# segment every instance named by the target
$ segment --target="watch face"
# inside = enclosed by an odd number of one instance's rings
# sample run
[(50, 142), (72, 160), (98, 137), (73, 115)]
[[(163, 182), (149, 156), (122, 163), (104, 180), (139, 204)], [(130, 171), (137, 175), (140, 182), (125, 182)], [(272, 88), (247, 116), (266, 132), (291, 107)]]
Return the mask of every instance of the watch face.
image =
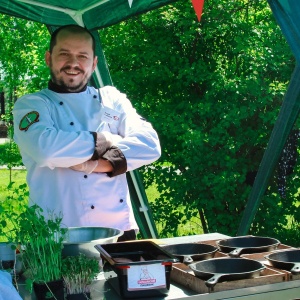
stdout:
[(30, 126), (35, 123), (39, 121), (39, 113), (35, 111), (34, 111), (27, 113), (21, 120), (19, 124), (19, 129), (22, 131), (27, 131)]

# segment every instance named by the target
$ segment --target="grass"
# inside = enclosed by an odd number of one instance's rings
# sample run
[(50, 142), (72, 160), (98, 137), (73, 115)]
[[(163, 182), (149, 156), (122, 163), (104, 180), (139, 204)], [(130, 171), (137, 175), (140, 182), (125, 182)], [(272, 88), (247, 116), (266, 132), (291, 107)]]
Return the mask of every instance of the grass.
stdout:
[[(15, 182), (15, 186), (17, 187), (22, 184), (26, 182), (26, 170), (13, 170), (11, 171), (7, 169), (0, 169), (0, 201), (2, 201), (6, 198), (7, 194), (7, 187), (10, 181)], [(201, 226), (200, 220), (197, 218), (192, 218), (194, 219), (185, 224), (181, 225), (178, 230), (178, 236), (181, 236), (195, 234), (202, 234), (203, 232)], [(145, 190), (149, 202), (153, 202), (159, 197), (159, 193), (157, 190), (155, 185), (154, 185)], [(162, 226), (164, 225), (156, 223), (158, 233), (163, 229)]]
[[(1, 169), (0, 170), (0, 202), (4, 201), (9, 195), (8, 190), (8, 186), (10, 182), (14, 182), (15, 183), (15, 187), (18, 187), (23, 184), (26, 183), (26, 170), (23, 169), (17, 170)], [(0, 242), (6, 242), (6, 240), (3, 236), (1, 237), (0, 238)], [(11, 220), (5, 220), (8, 222)]]
[(2, 201), (6, 198), (7, 194), (7, 186), (8, 186), (10, 182), (15, 182), (15, 185), (18, 186), (22, 184), (26, 183), (26, 170), (22, 169), (18, 170), (12, 170), (10, 173), (10, 170), (6, 169), (0, 169), (0, 201)]

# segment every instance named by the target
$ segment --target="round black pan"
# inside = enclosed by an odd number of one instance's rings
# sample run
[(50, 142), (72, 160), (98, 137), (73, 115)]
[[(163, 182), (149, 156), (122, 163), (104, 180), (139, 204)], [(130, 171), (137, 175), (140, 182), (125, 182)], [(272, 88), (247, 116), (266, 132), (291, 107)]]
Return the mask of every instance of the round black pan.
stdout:
[(174, 256), (179, 259), (180, 262), (188, 264), (193, 262), (196, 261), (207, 259), (214, 257), (215, 254), (218, 249), (218, 248), (212, 245), (196, 243), (184, 243), (182, 244), (177, 244), (162, 246), (164, 250), (168, 251), (170, 253)]
[(254, 260), (241, 258), (214, 258), (190, 264), (189, 267), (194, 273), (198, 277), (205, 280), (205, 284), (209, 287), (213, 287), (215, 285), (219, 282), (223, 281), (245, 279), (247, 278), (258, 277), (260, 273), (265, 267), (262, 263)]
[(280, 243), (280, 241), (276, 239), (267, 237), (251, 236), (245, 236), (241, 237), (236, 237), (217, 241), (217, 245), (222, 252), (228, 253), (229, 256), (234, 257), (238, 257), (242, 254), (249, 253), (268, 252), (276, 249)]
[(295, 275), (300, 274), (300, 250), (298, 249), (294, 249), (288, 250), (290, 249), (286, 250), (285, 250), (274, 252), (264, 257), (270, 262), (270, 263), (273, 267), (289, 271), (293, 274)]

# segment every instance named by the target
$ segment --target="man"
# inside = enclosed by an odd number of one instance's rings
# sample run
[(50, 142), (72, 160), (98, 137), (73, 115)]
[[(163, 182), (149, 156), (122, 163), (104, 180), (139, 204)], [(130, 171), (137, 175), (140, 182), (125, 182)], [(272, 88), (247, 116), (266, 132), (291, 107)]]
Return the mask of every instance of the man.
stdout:
[(128, 99), (114, 87), (108, 86), (97, 90), (87, 84), (98, 62), (95, 53), (95, 42), (88, 30), (76, 25), (67, 25), (57, 29), (51, 36), (50, 47), (45, 56), (45, 60), (50, 70), (51, 78), (47, 88), (39, 92), (21, 97), (15, 104), (13, 112), (14, 118), (14, 138), (19, 147), (27, 173), (27, 180), (30, 191), (30, 204), (35, 203), (42, 207), (45, 212), (62, 213), (64, 226), (71, 227), (95, 226), (116, 228), (124, 231), (124, 236), (118, 240), (135, 239), (135, 234), (138, 229), (132, 210), (126, 178), (126, 172), (151, 163), (160, 157), (161, 151), (157, 134), (150, 124), (138, 115)]

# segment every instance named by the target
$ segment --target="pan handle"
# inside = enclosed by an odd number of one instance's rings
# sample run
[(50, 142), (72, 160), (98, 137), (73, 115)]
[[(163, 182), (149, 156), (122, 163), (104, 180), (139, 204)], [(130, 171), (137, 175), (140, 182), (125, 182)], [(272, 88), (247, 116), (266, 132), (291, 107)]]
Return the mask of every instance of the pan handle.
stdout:
[(292, 274), (296, 275), (300, 274), (300, 263), (295, 263), (293, 267), (290, 271)]
[(215, 274), (214, 276), (210, 278), (206, 281), (205, 282), (206, 286), (211, 288), (212, 287), (216, 285), (221, 277), (225, 275), (223, 274)]
[(234, 251), (229, 252), (229, 256), (232, 257), (239, 257), (241, 253), (244, 249), (245, 248), (237, 248), (233, 250)]
[(193, 258), (189, 255), (184, 255), (183, 259), (183, 263), (189, 264), (190, 263), (194, 262)]

